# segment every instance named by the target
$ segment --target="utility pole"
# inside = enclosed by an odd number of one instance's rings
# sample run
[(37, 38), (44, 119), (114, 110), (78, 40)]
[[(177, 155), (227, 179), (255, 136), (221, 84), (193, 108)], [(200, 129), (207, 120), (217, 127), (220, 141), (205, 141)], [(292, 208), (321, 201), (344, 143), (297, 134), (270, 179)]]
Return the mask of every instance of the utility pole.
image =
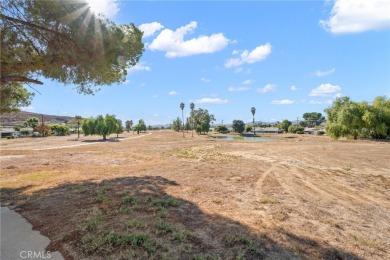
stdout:
[(299, 117), (297, 117), (297, 118), (297, 126), (299, 123), (298, 121)]

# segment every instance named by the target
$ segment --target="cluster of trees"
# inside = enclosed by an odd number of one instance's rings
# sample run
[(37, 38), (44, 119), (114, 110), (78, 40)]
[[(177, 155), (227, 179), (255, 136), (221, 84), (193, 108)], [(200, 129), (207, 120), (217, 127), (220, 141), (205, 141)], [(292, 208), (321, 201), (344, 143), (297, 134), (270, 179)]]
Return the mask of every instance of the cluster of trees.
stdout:
[(24, 0), (1, 0), (0, 5), (0, 17), (1, 39), (0, 47), (1, 59), (0, 87), (1, 91), (1, 113), (15, 111), (20, 107), (29, 105), (34, 94), (28, 91), (22, 84), (26, 83), (43, 84), (38, 78), (43, 76), (65, 84), (75, 85), (80, 93), (91, 94), (98, 90), (99, 86), (108, 85), (119, 82), (124, 82), (127, 74), (127, 69), (135, 65), (139, 60), (144, 50), (142, 39), (143, 34), (134, 24), (122, 25), (118, 26), (103, 16), (93, 14), (88, 7), (88, 0), (66, 1)]
[(210, 114), (208, 110), (200, 108), (195, 110), (194, 102), (190, 104), (191, 113), (190, 111), (190, 117), (186, 118), (186, 123), (184, 124), (184, 120), (183, 111), (185, 107), (185, 103), (180, 103), (180, 108), (182, 111), (182, 119), (178, 118), (174, 119), (171, 125), (171, 129), (175, 131), (183, 131), (183, 137), (184, 135), (184, 130), (188, 131), (190, 130), (194, 131), (194, 127), (197, 134), (205, 134), (209, 132), (211, 127), (211, 123), (216, 120), (213, 114)]
[(68, 126), (66, 125), (55, 124), (50, 126), (51, 132), (55, 134), (55, 135), (62, 136), (69, 135), (69, 130), (70, 130)]
[(383, 96), (380, 96), (375, 98), (372, 103), (364, 102), (354, 102), (348, 97), (344, 97), (338, 98), (333, 102), (332, 106), (325, 110), (327, 116), (327, 120), (325, 128), (326, 132), (331, 138), (336, 139), (343, 137), (356, 139), (361, 138), (368, 138), (381, 139), (390, 138), (390, 100)]
[(278, 124), (278, 127), (284, 131), (290, 133), (302, 134), (304, 130), (304, 127), (300, 124), (294, 124), (290, 121), (286, 119), (284, 120)]

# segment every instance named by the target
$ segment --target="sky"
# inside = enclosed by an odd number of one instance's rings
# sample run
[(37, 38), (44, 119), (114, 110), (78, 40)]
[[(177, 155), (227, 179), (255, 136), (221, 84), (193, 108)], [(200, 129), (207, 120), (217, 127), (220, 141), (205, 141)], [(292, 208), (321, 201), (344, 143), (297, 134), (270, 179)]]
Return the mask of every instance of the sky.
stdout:
[(282, 1), (139, 1), (90, 0), (91, 10), (102, 13), (119, 25), (133, 23), (144, 32), (145, 51), (137, 65), (129, 69), (126, 82), (109, 86), (102, 86), (100, 91), (93, 95), (78, 94), (74, 86), (68, 86), (43, 78), (44, 85), (35, 87), (39, 92), (35, 96), (31, 105), (23, 110), (32, 112), (68, 116), (80, 115), (84, 117), (95, 117), (101, 114), (114, 114), (123, 121), (144, 119), (147, 125), (168, 124), (182, 113), (178, 105), (185, 102), (184, 115), (188, 115), (191, 101), (198, 108), (208, 109), (216, 118), (215, 124), (228, 124), (237, 119), (246, 122), (252, 122), (251, 106), (256, 108), (255, 120), (266, 122), (280, 121), (284, 119), (295, 120), (307, 112), (323, 112), (337, 97), (348, 96), (355, 101), (372, 101), (375, 97), (385, 95), (390, 98), (390, 0)]

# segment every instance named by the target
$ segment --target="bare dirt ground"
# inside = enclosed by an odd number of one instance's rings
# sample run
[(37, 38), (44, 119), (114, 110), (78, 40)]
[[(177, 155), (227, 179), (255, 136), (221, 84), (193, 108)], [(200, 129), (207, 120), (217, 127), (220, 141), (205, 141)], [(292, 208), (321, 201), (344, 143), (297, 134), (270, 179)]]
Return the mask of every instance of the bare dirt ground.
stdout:
[(181, 133), (153, 131), (151, 135), (124, 134), (118, 141), (101, 142), (95, 137), (74, 141), (75, 136), (6, 140), (1, 140), (1, 205), (13, 207), (31, 222), (35, 228), (52, 240), (47, 250), (60, 250), (67, 259), (390, 259), (390, 143), (369, 141), (331, 141), (327, 137), (278, 135), (279, 140), (271, 142), (221, 141), (206, 136), (182, 137)]

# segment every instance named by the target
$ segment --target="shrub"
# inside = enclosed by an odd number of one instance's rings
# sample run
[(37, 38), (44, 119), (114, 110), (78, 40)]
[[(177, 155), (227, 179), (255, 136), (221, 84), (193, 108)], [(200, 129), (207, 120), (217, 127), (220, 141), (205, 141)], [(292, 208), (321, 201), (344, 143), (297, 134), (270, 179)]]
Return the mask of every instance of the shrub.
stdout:
[(295, 124), (294, 125), (290, 125), (288, 128), (288, 132), (291, 133), (302, 134), (304, 130), (304, 128), (302, 126)]
[(252, 126), (248, 126), (250, 125), (246, 126), (246, 132), (251, 132), (252, 130)]
[(317, 130), (317, 135), (324, 135), (326, 133), (324, 131), (320, 130), (318, 132)]

